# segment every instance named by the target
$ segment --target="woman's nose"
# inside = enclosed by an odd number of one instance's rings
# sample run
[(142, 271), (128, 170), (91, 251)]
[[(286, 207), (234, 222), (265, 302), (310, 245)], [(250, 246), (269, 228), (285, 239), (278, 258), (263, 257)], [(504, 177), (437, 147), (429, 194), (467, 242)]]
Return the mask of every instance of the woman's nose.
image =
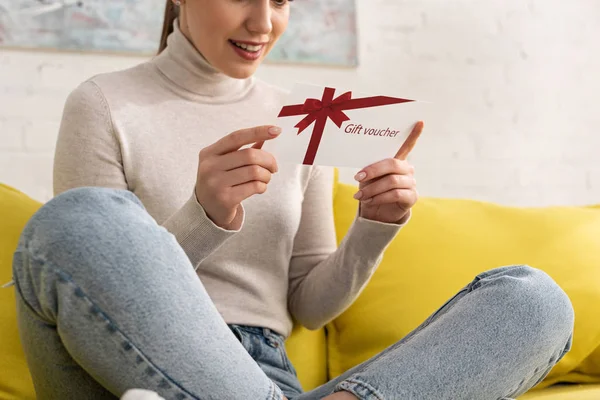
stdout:
[(272, 15), (271, 2), (270, 0), (257, 0), (259, 1), (254, 1), (247, 19), (247, 28), (250, 32), (262, 34), (269, 34), (272, 30), (272, 23), (271, 19)]

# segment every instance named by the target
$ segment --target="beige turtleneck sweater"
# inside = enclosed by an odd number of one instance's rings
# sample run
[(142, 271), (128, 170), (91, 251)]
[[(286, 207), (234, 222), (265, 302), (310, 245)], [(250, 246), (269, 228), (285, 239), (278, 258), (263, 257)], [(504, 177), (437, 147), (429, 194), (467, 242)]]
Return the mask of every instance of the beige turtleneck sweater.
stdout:
[(399, 225), (378, 223), (358, 217), (337, 250), (332, 207), (333, 172), (330, 168), (294, 165), (278, 160), (280, 170), (272, 179), (265, 194), (252, 197), (243, 202), (244, 222), (240, 231), (227, 231), (212, 223), (193, 194), (200, 150), (234, 130), (272, 123), (282, 105), (284, 92), (254, 78), (243, 80), (232, 79), (214, 70), (176, 27), (175, 32), (169, 37), (167, 50), (152, 60), (126, 70), (95, 76), (77, 87), (67, 99), (57, 144), (54, 168), (54, 191), (56, 195), (69, 189), (84, 186), (98, 186), (130, 190), (138, 197), (155, 220), (173, 234), (186, 253), (225, 322), (270, 328), (286, 336), (290, 333), (294, 319), (308, 328), (316, 329), (336, 317), (352, 303), (371, 277), (385, 248), (400, 229)]

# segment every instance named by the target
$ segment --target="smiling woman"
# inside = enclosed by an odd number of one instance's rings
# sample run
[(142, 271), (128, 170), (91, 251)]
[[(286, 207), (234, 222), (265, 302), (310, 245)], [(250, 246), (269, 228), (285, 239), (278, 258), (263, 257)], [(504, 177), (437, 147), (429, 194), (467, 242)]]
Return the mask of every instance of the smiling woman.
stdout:
[(271, 50), (288, 26), (290, 9), (288, 3), (292, 0), (266, 1), (241, 1), (187, 0), (174, 2), (167, 0), (159, 53), (166, 49), (168, 36), (172, 33), (174, 20), (179, 19), (179, 26), (182, 32), (207, 60), (210, 64), (224, 73), (234, 78), (243, 79), (252, 75)]
[[(93, 76), (74, 89), (66, 101), (54, 156), (54, 198), (42, 206), (23, 230), (13, 264), (20, 334), (38, 399), (114, 399), (132, 388), (149, 389), (166, 399), (383, 399), (417, 398), (462, 400), (516, 397), (534, 385), (569, 349), (573, 315), (569, 300), (549, 276), (528, 267), (506, 268), (485, 272), (439, 310), (420, 328), (370, 360), (306, 393), (283, 346), (295, 323), (317, 330), (349, 308), (366, 286), (391, 242), (406, 223), (418, 198), (414, 170), (401, 155), (366, 166), (358, 173), (360, 206), (338, 247), (333, 212), (333, 168), (281, 162), (261, 146), (283, 133), (280, 127), (268, 125), (285, 100), (286, 92), (252, 75), (288, 26), (290, 1), (252, 0), (174, 0), (168, 3), (160, 55), (133, 67)], [(376, 134), (391, 134), (392, 130), (380, 125)], [(424, 126), (415, 126), (415, 139)]]

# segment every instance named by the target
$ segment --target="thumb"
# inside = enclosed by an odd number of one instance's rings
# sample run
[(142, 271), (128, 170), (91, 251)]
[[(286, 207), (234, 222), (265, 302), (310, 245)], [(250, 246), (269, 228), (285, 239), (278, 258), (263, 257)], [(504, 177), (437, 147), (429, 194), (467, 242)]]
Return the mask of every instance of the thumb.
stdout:
[(413, 129), (403, 144), (394, 157), (395, 158), (401, 160), (406, 160), (406, 159), (415, 146), (422, 132), (424, 127), (424, 122), (420, 121), (415, 124)]

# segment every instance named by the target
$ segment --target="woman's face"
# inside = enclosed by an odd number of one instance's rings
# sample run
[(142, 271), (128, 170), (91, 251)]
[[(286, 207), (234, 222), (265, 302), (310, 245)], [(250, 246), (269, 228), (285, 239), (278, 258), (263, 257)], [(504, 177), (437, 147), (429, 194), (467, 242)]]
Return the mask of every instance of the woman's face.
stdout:
[(195, 46), (211, 65), (225, 74), (234, 78), (242, 79), (251, 76), (273, 47), (287, 27), (289, 16), (289, 0), (181, 0), (180, 28), (183, 33)]

